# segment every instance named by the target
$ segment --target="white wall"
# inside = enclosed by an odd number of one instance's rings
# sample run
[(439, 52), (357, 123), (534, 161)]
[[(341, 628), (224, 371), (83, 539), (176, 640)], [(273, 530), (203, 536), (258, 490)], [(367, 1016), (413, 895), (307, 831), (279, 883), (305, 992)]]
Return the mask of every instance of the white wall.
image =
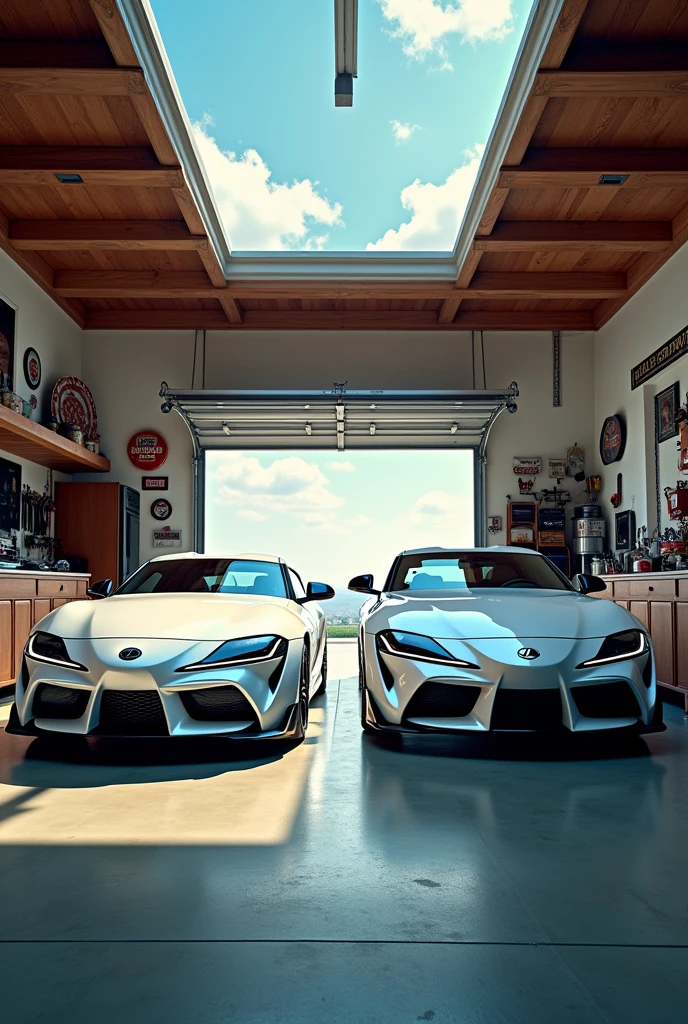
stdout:
[[(42, 369), (42, 383), (36, 393), (38, 406), (32, 418), (42, 423), (49, 415), (52, 389), (58, 377), (66, 375), (81, 376), (81, 355), (82, 331), (4, 251), (0, 250), (0, 297), (17, 308), (14, 365), (14, 390), (28, 401), (32, 392), (25, 381), (23, 370), (23, 355), (27, 347), (35, 347), (41, 359)], [(22, 482), (38, 492), (43, 493), (48, 470), (1, 450), (0, 456), (22, 464)], [(70, 480), (69, 476), (55, 473), (54, 480)]]
[[(426, 389), (471, 388), (470, 335), (449, 333), (325, 332), (236, 332), (208, 332), (205, 383), (208, 388), (260, 389), (331, 388), (333, 381), (347, 380), (350, 388)], [(190, 387), (193, 361), (193, 332), (99, 332), (84, 334), (83, 375), (94, 393), (101, 425), (102, 447), (112, 462), (112, 478), (140, 489), (141, 474), (128, 463), (125, 444), (134, 431), (147, 427), (159, 430), (167, 439), (171, 454), (159, 473), (170, 477), (169, 499), (174, 510), (169, 526), (182, 529), (184, 547), (191, 547), (191, 445), (186, 428), (177, 414), (163, 415), (160, 410), (159, 385), (164, 378), (172, 387)], [(552, 346), (550, 333), (485, 334), (487, 387), (505, 387), (516, 379), (521, 391), (516, 415), (503, 414), (495, 426), (488, 451), (488, 514), (505, 516), (506, 493), (517, 494), (517, 480), (512, 471), (513, 455), (542, 455), (545, 467), (547, 456), (561, 456), (576, 441), (589, 451), (592, 445), (592, 335), (563, 336), (563, 406), (552, 407)], [(141, 558), (151, 557), (154, 522), (149, 512), (150, 501), (146, 495), (142, 508)], [(537, 478), (537, 488), (552, 485), (546, 474)], [(196, 387), (201, 385), (200, 363), (196, 364)], [(505, 534), (491, 538), (492, 543), (504, 543)]]
[[(594, 419), (597, 467), (603, 478), (602, 502), (611, 527), (615, 518), (608, 499), (616, 489), (617, 472), (621, 472), (623, 479), (623, 508), (635, 508), (637, 527), (647, 525), (651, 533), (656, 525), (654, 450), (654, 395), (679, 380), (682, 402), (688, 389), (688, 356), (684, 355), (643, 386), (630, 391), (631, 369), (688, 324), (688, 293), (686, 286), (688, 271), (688, 246), (684, 246), (623, 308), (596, 336), (594, 347), (595, 362), (594, 379), (595, 394)], [(609, 467), (602, 467), (597, 448), (603, 419), (620, 412), (626, 417), (628, 439), (623, 458)], [(660, 444), (661, 486), (675, 486), (678, 476), (675, 438)], [(667, 526), (666, 515), (660, 525)]]

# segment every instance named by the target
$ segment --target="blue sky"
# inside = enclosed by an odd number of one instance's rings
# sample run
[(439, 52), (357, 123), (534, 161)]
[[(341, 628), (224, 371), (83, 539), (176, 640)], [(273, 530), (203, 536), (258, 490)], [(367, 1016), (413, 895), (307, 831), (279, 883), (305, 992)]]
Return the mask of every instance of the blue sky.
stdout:
[(362, 250), (372, 246), (382, 249), (451, 250), (458, 227), (530, 10), (532, 0), (359, 0), (359, 45), (353, 109), (333, 107), (334, 53), (333, 0), (152, 0), (152, 5), (188, 115), (196, 125), (196, 137), (233, 250), (292, 249)]
[(206, 491), (206, 551), (228, 554), (251, 551), (282, 555), (308, 580), (319, 580), (342, 589), (353, 575), (371, 571), (381, 583), (395, 555), (405, 548), (428, 546), (472, 546), (474, 542), (473, 499), (473, 453), (465, 450), (446, 451), (258, 452), (212, 451), (207, 452)]

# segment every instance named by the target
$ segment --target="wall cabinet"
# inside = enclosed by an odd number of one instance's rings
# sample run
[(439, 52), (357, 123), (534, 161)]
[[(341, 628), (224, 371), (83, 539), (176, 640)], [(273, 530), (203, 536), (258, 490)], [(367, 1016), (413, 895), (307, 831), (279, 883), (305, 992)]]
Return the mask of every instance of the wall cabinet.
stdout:
[(32, 627), (53, 609), (70, 601), (87, 599), (87, 591), (90, 576), (86, 574), (41, 573), (33, 574), (15, 571), (0, 572), (0, 695), (6, 695), (13, 687), (19, 668), (23, 649)]
[(604, 577), (607, 584), (607, 591), (602, 596), (627, 609), (643, 622), (651, 635), (655, 652), (658, 684), (682, 694), (688, 712), (688, 573), (643, 574), (642, 580), (635, 576), (620, 576)]

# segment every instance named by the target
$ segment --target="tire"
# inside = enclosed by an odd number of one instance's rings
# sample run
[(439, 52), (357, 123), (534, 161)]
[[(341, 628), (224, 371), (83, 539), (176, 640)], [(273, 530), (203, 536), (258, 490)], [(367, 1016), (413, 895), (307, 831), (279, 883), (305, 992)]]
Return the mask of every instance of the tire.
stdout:
[(319, 696), (325, 693), (327, 688), (327, 647), (325, 644), (325, 648), (322, 661), (321, 674), (321, 682), (314, 696)]
[(297, 707), (297, 737), (304, 740), (307, 731), (309, 715), (310, 665), (310, 654), (308, 646), (304, 641), (302, 652)]

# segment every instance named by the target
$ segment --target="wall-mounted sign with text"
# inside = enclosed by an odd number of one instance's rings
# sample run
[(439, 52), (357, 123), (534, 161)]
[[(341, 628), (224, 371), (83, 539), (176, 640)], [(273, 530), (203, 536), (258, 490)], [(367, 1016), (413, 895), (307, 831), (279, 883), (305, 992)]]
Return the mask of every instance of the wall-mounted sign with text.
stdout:
[(182, 543), (182, 531), (173, 529), (169, 527), (165, 527), (153, 531), (153, 547), (181, 547)]
[(541, 457), (513, 457), (513, 472), (517, 475), (536, 475), (541, 472), (542, 462)]
[(168, 490), (169, 482), (169, 478), (166, 476), (142, 476), (142, 490), (147, 491), (164, 491)]
[(166, 460), (168, 453), (168, 446), (165, 438), (155, 430), (141, 430), (132, 436), (127, 445), (127, 453), (130, 461), (136, 468), (141, 469), (155, 470), (160, 468)]
[(647, 358), (632, 368), (631, 373), (631, 390), (635, 389), (643, 384), (683, 355), (688, 353), (688, 325), (686, 327), (657, 349)]

